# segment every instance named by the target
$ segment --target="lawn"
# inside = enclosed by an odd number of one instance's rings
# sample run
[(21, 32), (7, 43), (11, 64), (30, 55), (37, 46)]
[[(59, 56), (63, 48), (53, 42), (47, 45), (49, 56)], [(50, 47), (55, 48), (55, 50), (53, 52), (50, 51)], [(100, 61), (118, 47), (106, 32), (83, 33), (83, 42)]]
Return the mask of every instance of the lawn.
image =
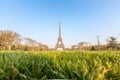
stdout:
[(42, 52), (36, 51), (0, 51), (0, 80), (36, 80), (57, 79), (61, 79), (86, 80), (120, 80), (120, 51), (40, 51)]

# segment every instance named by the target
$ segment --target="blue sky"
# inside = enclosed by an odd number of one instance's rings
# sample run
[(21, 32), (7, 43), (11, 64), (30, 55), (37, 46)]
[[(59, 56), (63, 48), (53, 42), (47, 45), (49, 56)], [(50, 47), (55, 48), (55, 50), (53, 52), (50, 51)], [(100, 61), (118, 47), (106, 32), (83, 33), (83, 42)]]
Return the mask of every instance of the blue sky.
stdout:
[(65, 47), (71, 47), (71, 45), (76, 44), (82, 41), (90, 42), (94, 44), (96, 43), (96, 36), (100, 34), (100, 41), (101, 43), (105, 43), (107, 38), (111, 36), (119, 37), (118, 38), (118, 40), (120, 40), (120, 36), (117, 35), (120, 33), (120, 0), (0, 0), (0, 30), (5, 30), (3, 29), (12, 30), (22, 35), (20, 36), (32, 38), (51, 47), (54, 47), (57, 41), (58, 33), (58, 22), (61, 22), (62, 26), (62, 34), (63, 42), (65, 45)]

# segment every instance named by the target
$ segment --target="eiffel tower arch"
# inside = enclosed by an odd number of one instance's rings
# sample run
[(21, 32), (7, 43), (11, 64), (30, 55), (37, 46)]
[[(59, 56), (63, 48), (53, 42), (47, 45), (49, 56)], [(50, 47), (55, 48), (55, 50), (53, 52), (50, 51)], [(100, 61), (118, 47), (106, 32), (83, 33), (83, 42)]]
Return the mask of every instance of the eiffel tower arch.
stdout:
[(57, 43), (55, 47), (55, 50), (65, 50), (64, 43), (63, 45), (61, 34), (61, 23), (59, 23), (59, 31)]

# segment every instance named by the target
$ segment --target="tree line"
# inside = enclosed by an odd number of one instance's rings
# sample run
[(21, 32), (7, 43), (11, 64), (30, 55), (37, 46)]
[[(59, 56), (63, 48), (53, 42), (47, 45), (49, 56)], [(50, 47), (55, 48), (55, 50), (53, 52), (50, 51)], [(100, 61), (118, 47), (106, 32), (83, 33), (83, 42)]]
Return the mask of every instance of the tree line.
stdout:
[[(48, 49), (48, 46), (41, 43), (35, 40), (30, 38), (26, 38), (22, 37), (19, 33), (9, 30), (0, 30), (0, 50), (18, 50), (31, 51), (35, 51), (50, 50), (54, 50), (54, 48), (50, 49), (49, 47)], [(107, 40), (106, 44), (103, 45), (99, 43), (98, 45), (91, 45), (90, 43), (86, 42), (81, 42), (76, 45), (74, 45), (70, 48), (66, 48), (66, 50), (120, 50), (120, 43), (118, 42), (116, 37), (109, 37)]]
[(41, 43), (37, 41), (30, 38), (23, 38), (19, 33), (9, 30), (0, 30), (0, 50), (27, 50), (25, 51), (31, 50), (29, 51), (33, 50), (31, 51), (36, 50), (37, 51), (48, 50), (48, 46)]
[(120, 50), (120, 43), (118, 42), (116, 37), (110, 36), (112, 37), (110, 37), (106, 40), (106, 44), (102, 44), (98, 43), (97, 45), (92, 45), (89, 43), (85, 42), (81, 42), (76, 45), (73, 45), (71, 49), (74, 50), (92, 50), (90, 51), (97, 50)]

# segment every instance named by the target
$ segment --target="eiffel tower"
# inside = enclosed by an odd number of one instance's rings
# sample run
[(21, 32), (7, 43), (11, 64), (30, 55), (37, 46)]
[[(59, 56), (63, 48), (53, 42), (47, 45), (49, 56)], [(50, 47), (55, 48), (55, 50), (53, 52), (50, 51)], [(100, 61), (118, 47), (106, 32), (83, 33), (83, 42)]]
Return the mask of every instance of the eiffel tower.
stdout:
[(63, 45), (61, 34), (61, 23), (59, 23), (59, 33), (57, 43), (55, 47), (56, 50), (65, 50), (64, 43)]

